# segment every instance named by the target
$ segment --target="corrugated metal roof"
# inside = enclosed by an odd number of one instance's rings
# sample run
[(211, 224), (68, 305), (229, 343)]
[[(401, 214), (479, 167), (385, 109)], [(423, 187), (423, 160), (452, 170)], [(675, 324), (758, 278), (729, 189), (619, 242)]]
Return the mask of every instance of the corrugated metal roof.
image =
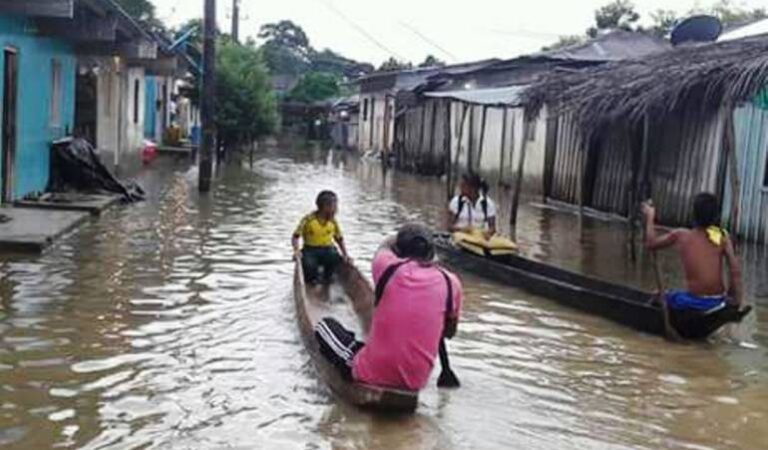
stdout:
[(740, 27), (734, 30), (723, 33), (718, 40), (721, 41), (726, 41), (759, 35), (768, 34), (768, 19), (763, 19), (742, 27)]
[(521, 106), (520, 98), (522, 93), (528, 86), (508, 86), (508, 87), (485, 89), (456, 90), (454, 91), (428, 92), (424, 94), (426, 97), (437, 98), (448, 98), (474, 104), (490, 106)]
[(599, 36), (584, 43), (538, 54), (533, 56), (541, 56), (553, 59), (576, 61), (614, 61), (638, 58), (671, 49), (671, 44), (667, 41), (644, 33), (615, 30)]

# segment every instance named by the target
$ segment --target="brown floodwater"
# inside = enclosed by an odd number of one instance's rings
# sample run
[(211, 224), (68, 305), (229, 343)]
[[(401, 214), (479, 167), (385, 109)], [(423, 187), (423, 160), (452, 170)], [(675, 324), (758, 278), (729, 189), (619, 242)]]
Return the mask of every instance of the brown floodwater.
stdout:
[[(0, 449), (82, 448), (87, 449), (461, 449), (478, 448), (573, 449), (768, 449), (768, 362), (765, 314), (761, 312), (733, 334), (748, 344), (724, 338), (705, 344), (677, 345), (559, 306), (552, 301), (463, 274), (467, 300), (459, 335), (451, 345), (454, 368), (464, 384), (458, 391), (439, 391), (432, 381), (421, 397), (418, 412), (411, 417), (379, 417), (338, 402), (318, 379), (299, 337), (292, 300), (289, 237), (301, 215), (309, 211), (319, 188), (334, 188), (341, 196), (340, 220), (354, 258), (367, 271), (372, 253), (385, 235), (407, 220), (440, 223), (445, 189), (437, 180), (383, 173), (377, 164), (340, 154), (275, 152), (258, 157), (253, 168), (232, 165), (221, 170), (212, 196), (200, 198), (195, 189), (196, 173), (183, 164), (164, 162), (140, 176), (151, 197), (146, 202), (120, 208), (74, 232), (41, 257), (4, 256), (0, 265)], [(644, 286), (650, 283), (646, 270), (624, 261), (623, 229), (599, 220), (578, 221), (575, 216), (528, 205), (522, 213), (519, 240), (527, 253), (591, 273)], [(765, 305), (765, 267), (758, 262), (750, 273), (753, 296)], [(673, 260), (664, 260), (669, 284), (676, 282)]]

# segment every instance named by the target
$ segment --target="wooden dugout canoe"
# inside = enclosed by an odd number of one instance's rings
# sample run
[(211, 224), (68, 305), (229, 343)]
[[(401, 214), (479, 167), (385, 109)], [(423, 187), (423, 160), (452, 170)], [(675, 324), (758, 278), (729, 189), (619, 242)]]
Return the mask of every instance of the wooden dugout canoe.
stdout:
[(317, 323), (324, 318), (332, 317), (349, 329), (355, 331), (359, 339), (365, 337), (369, 330), (374, 307), (374, 292), (369, 282), (353, 265), (345, 264), (340, 267), (338, 273), (338, 282), (329, 287), (307, 287), (304, 280), (301, 264), (295, 264), (294, 284), (294, 297), (301, 335), (312, 360), (323, 380), (337, 396), (350, 403), (359, 407), (378, 411), (400, 413), (414, 412), (418, 404), (418, 392), (399, 390), (348, 382), (343, 378), (335, 367), (320, 353), (314, 330)]
[[(467, 271), (503, 284), (517, 287), (537, 295), (552, 299), (566, 306), (609, 319), (617, 323), (645, 332), (661, 336), (666, 335), (661, 307), (656, 300), (657, 294), (609, 282), (517, 255), (489, 256), (480, 256), (461, 249), (453, 244), (448, 235), (439, 234), (434, 237), (440, 261), (456, 269)], [(681, 337), (693, 340), (705, 339), (728, 323), (738, 322), (748, 313), (727, 309), (693, 318), (689, 317), (683, 318), (673, 314), (671, 318), (672, 324)]]

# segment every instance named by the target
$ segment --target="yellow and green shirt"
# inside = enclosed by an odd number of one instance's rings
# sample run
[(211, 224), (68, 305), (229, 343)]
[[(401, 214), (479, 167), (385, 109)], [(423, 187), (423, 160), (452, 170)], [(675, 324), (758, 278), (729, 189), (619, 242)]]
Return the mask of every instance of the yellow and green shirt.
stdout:
[(334, 241), (342, 238), (341, 229), (335, 219), (324, 221), (318, 217), (316, 213), (312, 212), (303, 218), (296, 229), (294, 235), (302, 238), (305, 246), (312, 247), (330, 247), (334, 245)]

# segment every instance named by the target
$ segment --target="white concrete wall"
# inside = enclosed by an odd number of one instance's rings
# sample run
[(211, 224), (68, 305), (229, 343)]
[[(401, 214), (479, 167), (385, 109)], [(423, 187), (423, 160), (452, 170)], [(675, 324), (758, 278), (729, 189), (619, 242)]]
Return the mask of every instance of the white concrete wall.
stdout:
[[(362, 94), (360, 100), (359, 143), (358, 148), (362, 153), (373, 151), (381, 152), (391, 150), (394, 139), (394, 122), (395, 104), (394, 99), (385, 93), (375, 93), (371, 94)], [(368, 109), (365, 115), (365, 109), (366, 99), (368, 103)]]
[[(140, 152), (143, 147), (144, 131), (145, 86), (144, 81), (145, 72), (143, 68), (127, 67), (116, 59), (106, 58), (100, 62), (100, 68), (97, 80), (97, 148), (103, 161), (110, 167), (124, 167), (134, 169), (140, 165)], [(135, 103), (134, 90), (138, 80), (138, 117), (134, 120), (134, 109)]]
[[(463, 106), (461, 102), (455, 101), (452, 105), (451, 118), (452, 124), (452, 138), (451, 155), (452, 161), (456, 162), (456, 151), (461, 148), (458, 160), (460, 172), (467, 170), (468, 154), (471, 138), (473, 142), (473, 167), (491, 182), (497, 182), (508, 185), (512, 185), (517, 175), (524, 135), (524, 111), (520, 108), (507, 108), (506, 121), (503, 108), (491, 107), (486, 108), (485, 134), (480, 152), (483, 106), (469, 106), (463, 125), (463, 130), (460, 144), (459, 137), (462, 120)], [(534, 124), (535, 130), (532, 140), (527, 140), (526, 155), (523, 171), (523, 183), (526, 194), (537, 195), (543, 193), (543, 179), (545, 167), (546, 131), (546, 115), (544, 112)], [(506, 127), (506, 136), (502, 137)]]

